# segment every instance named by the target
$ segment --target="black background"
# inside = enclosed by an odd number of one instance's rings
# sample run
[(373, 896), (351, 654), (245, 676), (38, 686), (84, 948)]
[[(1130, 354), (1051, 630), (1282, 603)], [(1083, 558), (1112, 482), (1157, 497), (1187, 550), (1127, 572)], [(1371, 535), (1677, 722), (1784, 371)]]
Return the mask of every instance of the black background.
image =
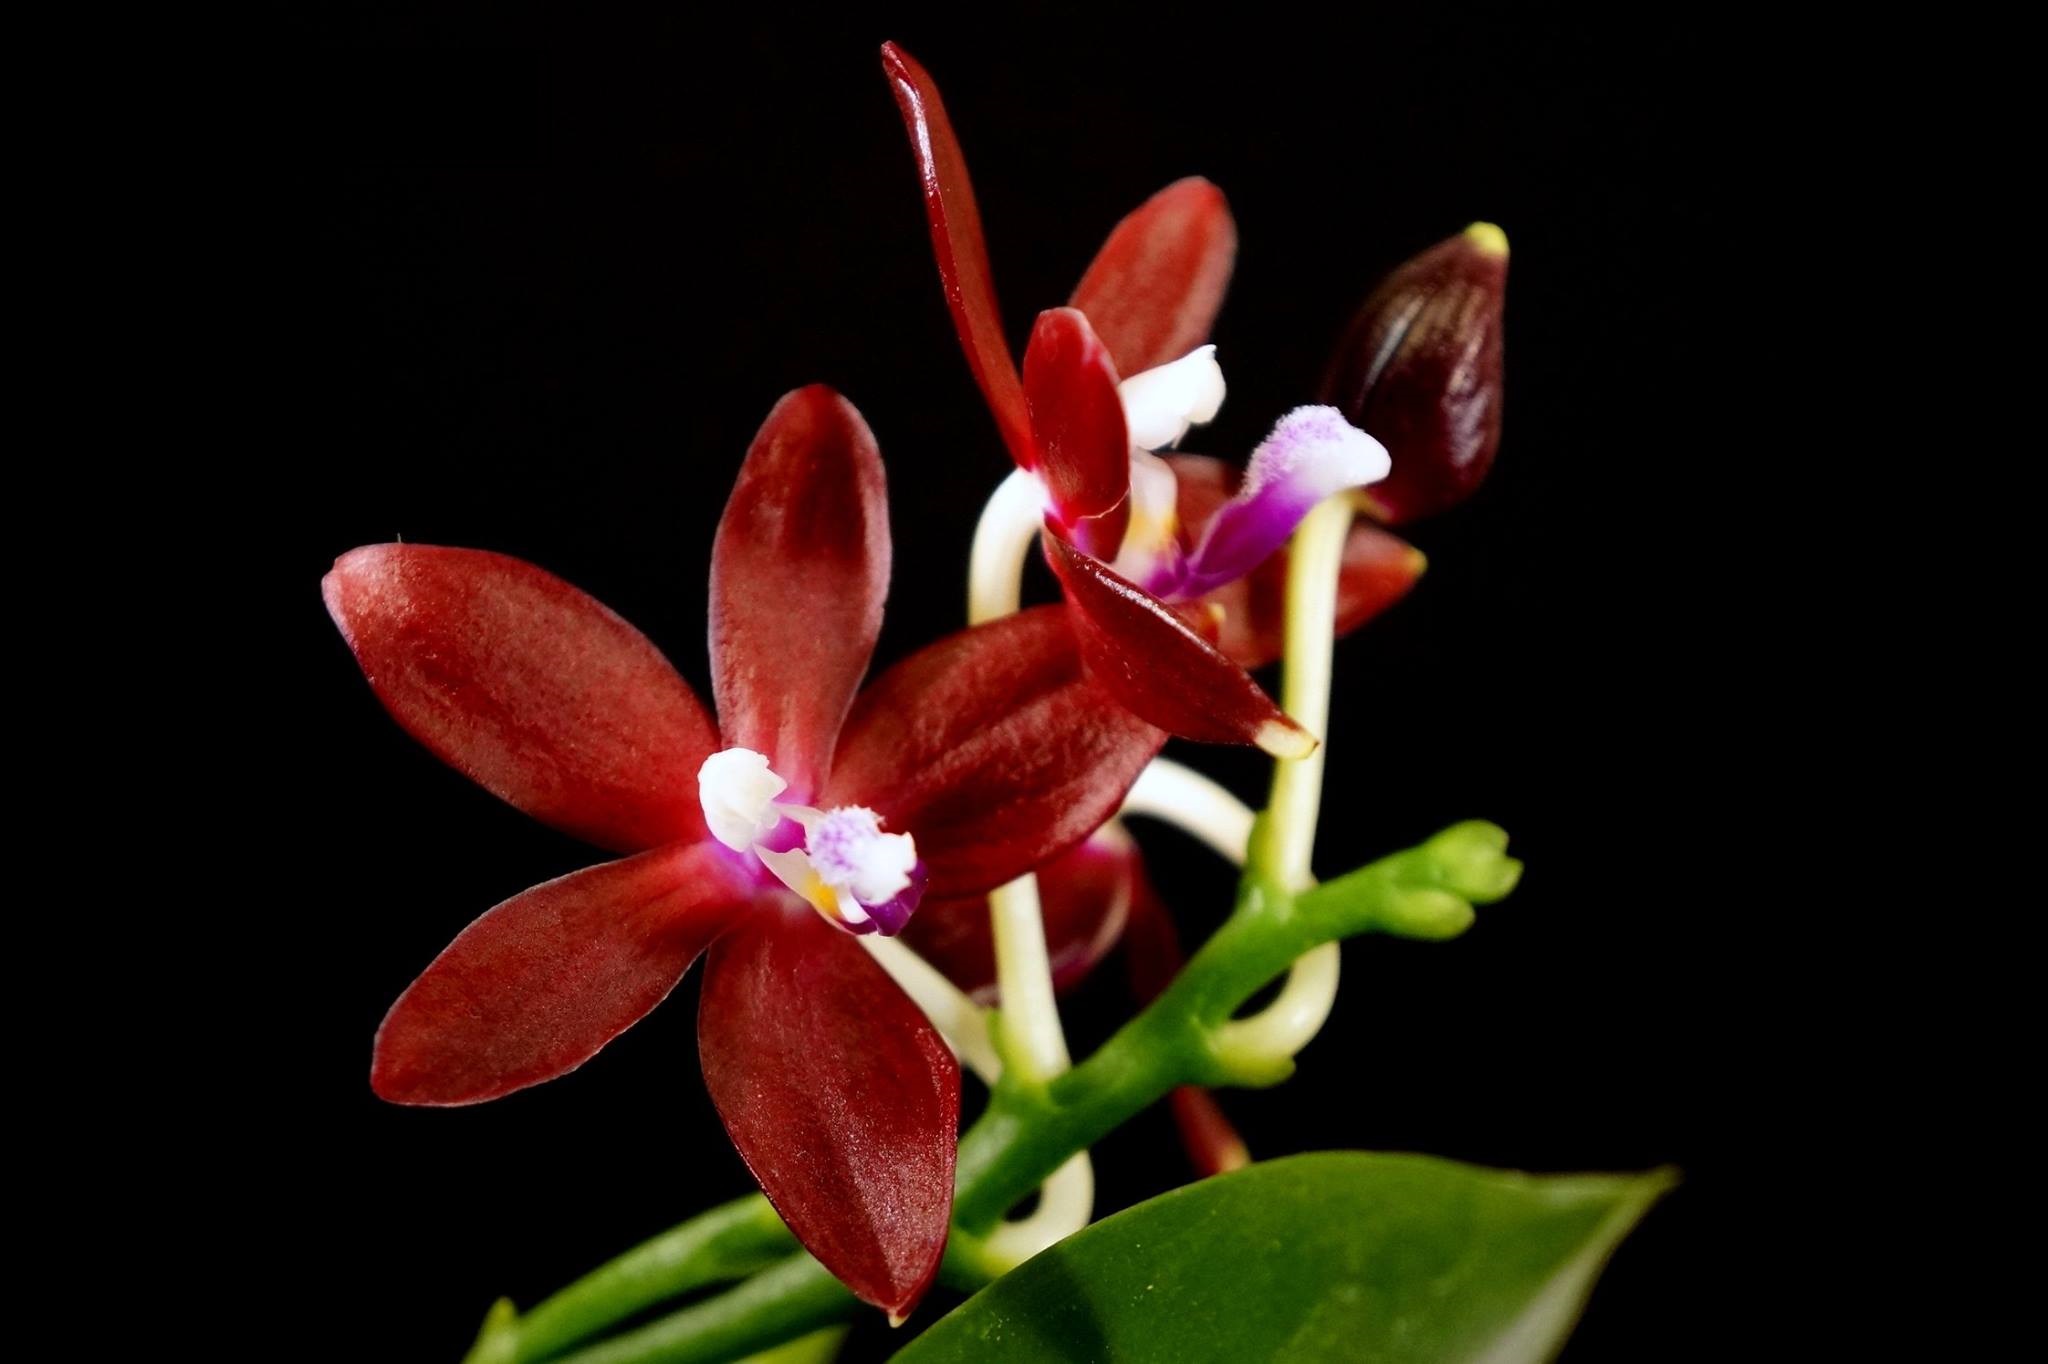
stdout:
[[(263, 639), (291, 759), (277, 773), (291, 901), (267, 932), (292, 969), (265, 981), (283, 1155), (267, 1186), (290, 1221), (320, 1227), (313, 1274), (334, 1358), (455, 1360), (495, 1295), (527, 1303), (640, 1238), (750, 1186), (703, 1093), (693, 1049), (694, 976), (655, 1014), (571, 1077), (475, 1110), (414, 1112), (380, 1105), (365, 1084), (371, 1032), (392, 998), (475, 913), (595, 856), (480, 793), (415, 747), (378, 709), (320, 607), (316, 582), (337, 553), (386, 538), (486, 547), (533, 559), (638, 623), (707, 696), (703, 606), (710, 536), (748, 438), (781, 392), (817, 380), (846, 392), (876, 430), (890, 472), (896, 563), (882, 663), (959, 624), (973, 518), (1007, 465), (949, 329), (902, 131), (875, 59), (882, 38), (901, 40), (940, 80), (974, 171), (1013, 341), (1068, 290), (1112, 223), (1165, 182), (1200, 172), (1229, 194), (1243, 243), (1217, 340), (1231, 396), (1193, 448), (1240, 459), (1279, 412), (1308, 399), (1341, 324), (1384, 270), (1478, 217), (1511, 236), (1507, 433), (1492, 481), (1466, 506), (1410, 529), (1432, 566), (1413, 598), (1340, 648), (1319, 869), (1332, 874), (1471, 815), (1504, 823), (1529, 868), (1523, 887), (1456, 944), (1354, 943), (1335, 1017), (1282, 1088), (1224, 1096), (1257, 1155), (1340, 1147), (1409, 1149), (1540, 1170), (1681, 1165), (1688, 1182), (1621, 1251), (1565, 1357), (1573, 1363), (1687, 1357), (1719, 1319), (1734, 1176), (1723, 1114), (1735, 1082), (1714, 901), (1686, 870), (1718, 837), (1694, 789), (1706, 654), (1681, 605), (1689, 486), (1669, 432), (1676, 317), (1667, 230), (1682, 208), (1674, 120), (1687, 43), (1670, 31), (1366, 10), (1332, 21), (1268, 5), (1217, 22), (1149, 5), (1121, 17), (1050, 12), (917, 19), (767, 14), (751, 29), (679, 19), (525, 27), (487, 50), (467, 23), (416, 17), (323, 34), (377, 39), (274, 68), (251, 109), (276, 140), (247, 240), (266, 315), (260, 401), (277, 414), (281, 602)], [(1097, 1148), (1105, 1212), (1187, 1177), (1164, 1115), (1150, 1113)], [(1154, 873), (1192, 931), (1221, 917), (1229, 878), (1202, 850), (1148, 825)], [(1072, 1002), (1076, 1041), (1102, 1038), (1126, 1008), (1112, 972)], [(1177, 754), (1257, 800), (1265, 766), (1254, 754), (1182, 748)], [(870, 1323), (849, 1357), (879, 1357), (892, 1341)]]

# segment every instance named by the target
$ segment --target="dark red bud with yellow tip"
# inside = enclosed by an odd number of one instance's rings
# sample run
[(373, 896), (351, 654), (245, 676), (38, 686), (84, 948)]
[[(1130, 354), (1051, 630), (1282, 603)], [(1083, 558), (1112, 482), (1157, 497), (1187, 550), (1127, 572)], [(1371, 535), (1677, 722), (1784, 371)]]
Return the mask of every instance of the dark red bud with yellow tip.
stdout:
[(1361, 492), (1361, 504), (1385, 522), (1396, 525), (1449, 508), (1472, 493), (1490, 469), (1500, 438), (1503, 391), (1503, 318), (1508, 259), (1507, 236), (1491, 223), (1476, 223), (1399, 266), (1369, 297), (1335, 351), (1323, 385), (1324, 400), (1339, 408), (1347, 420), (1381, 441), (1393, 457), (1390, 477)]

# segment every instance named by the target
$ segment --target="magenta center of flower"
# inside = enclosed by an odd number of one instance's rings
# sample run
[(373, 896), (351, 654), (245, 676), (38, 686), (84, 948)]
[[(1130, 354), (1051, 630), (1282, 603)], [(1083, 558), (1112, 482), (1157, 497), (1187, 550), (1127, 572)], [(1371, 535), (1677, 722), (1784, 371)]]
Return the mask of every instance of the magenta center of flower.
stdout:
[[(901, 930), (920, 901), (927, 877), (911, 834), (885, 832), (875, 811), (857, 805), (824, 810), (776, 800), (788, 783), (770, 768), (765, 755), (735, 747), (711, 755), (699, 770), (700, 800), (709, 832), (729, 848), (754, 855), (769, 872), (835, 924), (852, 932), (891, 935)], [(804, 829), (801, 847), (773, 849), (765, 843), (786, 818)]]

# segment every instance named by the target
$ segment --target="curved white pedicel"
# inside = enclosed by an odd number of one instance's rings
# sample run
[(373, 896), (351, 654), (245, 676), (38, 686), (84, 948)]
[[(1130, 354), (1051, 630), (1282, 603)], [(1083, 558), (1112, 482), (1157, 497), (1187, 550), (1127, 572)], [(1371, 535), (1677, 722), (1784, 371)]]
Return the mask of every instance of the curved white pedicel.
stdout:
[(1205, 424), (1215, 419), (1227, 391), (1213, 345), (1204, 345), (1182, 358), (1129, 377), (1120, 383), (1119, 390), (1133, 447), (1143, 450), (1157, 450), (1176, 444), (1193, 425)]

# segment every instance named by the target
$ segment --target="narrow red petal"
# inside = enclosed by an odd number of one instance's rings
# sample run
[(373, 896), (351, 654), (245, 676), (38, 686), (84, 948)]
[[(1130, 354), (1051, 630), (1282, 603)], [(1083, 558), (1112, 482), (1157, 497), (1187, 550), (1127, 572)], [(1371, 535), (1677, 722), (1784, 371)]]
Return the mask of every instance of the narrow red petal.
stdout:
[(712, 561), (710, 639), (715, 694), (725, 743), (760, 751), (791, 785), (791, 799), (810, 799), (821, 788), (835, 739), (871, 657), (882, 619), (891, 559), (884, 473), (875, 440), (856, 409), (828, 387), (812, 386), (788, 394), (773, 409), (750, 448), (718, 529)]
[(1065, 589), (1081, 650), (1094, 680), (1137, 716), (1177, 736), (1206, 742), (1255, 744), (1279, 757), (1304, 757), (1318, 742), (1276, 706), (1244, 670), (1200, 637), (1173, 609), (1055, 536), (1045, 535), (1049, 560)]
[(935, 253), (947, 303), (971, 370), (988, 403), (1014, 461), (1022, 468), (1034, 468), (1035, 458), (1023, 389), (1003, 330), (978, 209), (963, 155), (935, 82), (915, 59), (891, 42), (882, 45), (882, 64), (906, 127), (916, 158)]
[[(1143, 866), (1142, 859), (1133, 859), (1130, 869), (1130, 899), (1125, 960), (1132, 993), (1142, 1003), (1152, 1000), (1167, 987), (1185, 963), (1175, 926)], [(1170, 1094), (1170, 1106), (1184, 1147), (1195, 1169), (1205, 1177), (1239, 1168), (1250, 1162), (1249, 1152), (1243, 1140), (1207, 1089), (1183, 1085)]]
[(915, 1006), (855, 941), (791, 898), (759, 907), (716, 944), (708, 958), (699, 1014), (700, 1053), (706, 1085), (742, 1158), (799, 1241), (859, 1297), (899, 1317), (906, 1315), (930, 1286), (943, 1253), (950, 1220), (960, 1093), (958, 1062)]
[(1040, 313), (1024, 358), (1024, 387), (1042, 475), (1057, 520), (1070, 537), (1087, 552), (1106, 559), (1115, 557), (1128, 523), (1131, 447), (1115, 366), (1084, 315), (1071, 307)]
[(694, 782), (696, 769), (718, 738), (695, 695), (658, 650), (632, 626), (583, 592), (525, 561), (482, 551), (407, 544), (361, 547), (341, 557), (322, 583), (327, 607), (380, 700), (403, 727), (445, 761), (503, 799), (541, 820), (611, 850), (634, 851), (703, 835)]
[(932, 896), (979, 894), (1016, 877), (1079, 842), (1108, 818), (1166, 737), (1113, 701), (1084, 674), (1064, 612), (1043, 606), (947, 637), (895, 665), (860, 696), (838, 752), (828, 796), (832, 804), (862, 804), (879, 812), (891, 830), (910, 832), (930, 870)]
[(580, 871), (531, 889), (493, 908), (467, 927), (394, 1004), (377, 1033), (371, 1079), (375, 1092), (393, 1103), (452, 1106), (485, 1101), (574, 1070), (659, 1003), (752, 892), (715, 844), (673, 845)]
[[(1119, 825), (1107, 824), (1076, 847), (1038, 868), (1037, 881), (1054, 986), (1062, 991), (1076, 985), (1119, 942), (1130, 906), (1135, 844)], [(995, 1005), (999, 998), (987, 898), (976, 896), (924, 902), (904, 932), (905, 941), (982, 1004)]]
[(1086, 314), (1126, 377), (1188, 354), (1207, 338), (1226, 291), (1237, 250), (1237, 231), (1222, 191), (1205, 179), (1191, 176), (1166, 187), (1116, 225), (1088, 269), (1069, 302)]
[[(1427, 565), (1424, 556), (1400, 537), (1361, 519), (1349, 531), (1340, 573), (1334, 630), (1341, 638), (1401, 600), (1416, 583)], [(1286, 549), (1280, 550), (1247, 577), (1203, 595), (1199, 604), (1219, 611), (1217, 648), (1246, 670), (1277, 661), (1284, 652)], [(1198, 542), (1209, 517), (1235, 494), (1240, 471), (1220, 461), (1200, 456), (1169, 456), (1177, 480), (1179, 526), (1190, 543)]]

